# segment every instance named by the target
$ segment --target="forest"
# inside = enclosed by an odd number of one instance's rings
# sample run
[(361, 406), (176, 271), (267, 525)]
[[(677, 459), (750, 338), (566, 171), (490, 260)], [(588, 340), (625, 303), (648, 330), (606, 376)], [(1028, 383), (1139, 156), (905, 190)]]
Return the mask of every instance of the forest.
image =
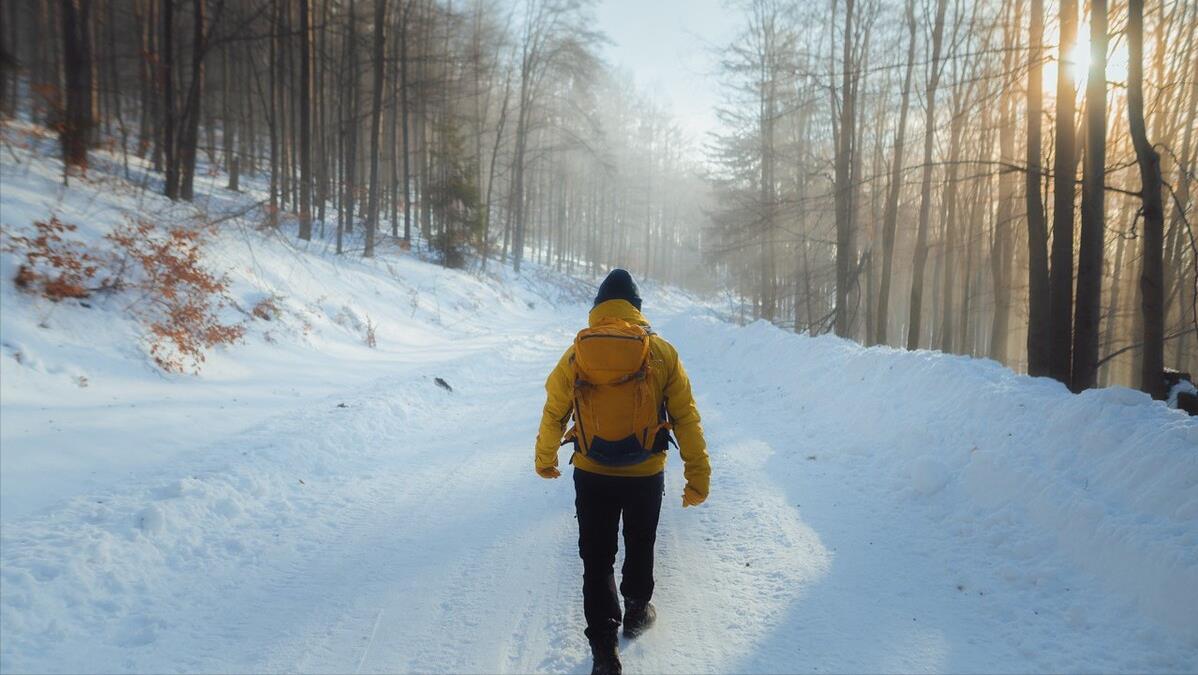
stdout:
[(154, 177), (143, 186), (175, 200), (193, 200), (197, 182), (219, 175), (227, 191), (262, 185), (261, 228), (294, 223), (300, 241), (332, 237), (339, 255), (374, 256), (381, 248), (420, 249), (450, 267), (512, 266), (530, 259), (566, 272), (593, 275), (618, 265), (644, 277), (719, 296), (736, 316), (813, 334), (831, 333), (866, 344), (989, 357), (1027, 374), (1053, 377), (1076, 391), (1118, 383), (1165, 397), (1164, 369), (1198, 369), (1198, 244), (1194, 234), (1198, 103), (1198, 4), (1190, 0), (833, 0), (823, 3), (745, 0), (729, 4), (739, 24), (729, 44), (695, 45), (709, 52), (720, 129), (695, 138), (633, 73), (606, 61), (592, 1), (557, 0), (15, 0), (0, 7), (0, 116), (33, 120), (59, 136), (66, 182), (87, 173), (89, 154), (99, 148), (152, 162)]

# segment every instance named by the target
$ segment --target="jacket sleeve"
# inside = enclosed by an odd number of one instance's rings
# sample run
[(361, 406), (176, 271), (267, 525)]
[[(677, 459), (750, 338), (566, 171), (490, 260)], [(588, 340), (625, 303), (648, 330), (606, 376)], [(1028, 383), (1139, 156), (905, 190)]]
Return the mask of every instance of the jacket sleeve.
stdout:
[(711, 469), (699, 413), (692, 394), (690, 380), (675, 350), (670, 346), (667, 351), (670, 363), (669, 374), (665, 389), (667, 409), (674, 432), (679, 444), (680, 453), (684, 463), (684, 474), (687, 484), (706, 497), (708, 494)]
[(536, 441), (535, 468), (541, 469), (558, 466), (558, 451), (572, 407), (573, 377), (569, 360), (572, 349), (567, 349), (547, 379), (545, 386), (547, 396)]

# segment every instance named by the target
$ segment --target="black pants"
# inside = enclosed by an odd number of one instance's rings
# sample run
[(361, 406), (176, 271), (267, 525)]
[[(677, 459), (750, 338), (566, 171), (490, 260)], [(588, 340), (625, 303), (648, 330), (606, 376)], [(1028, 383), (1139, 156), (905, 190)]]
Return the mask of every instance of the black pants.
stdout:
[(654, 586), (653, 575), (654, 548), (664, 485), (664, 473), (643, 477), (612, 477), (574, 469), (576, 511), (579, 529), (579, 547), (584, 569), (583, 597), (588, 639), (615, 632), (621, 622), (622, 615), (613, 572), (617, 550), (620, 520), (623, 516), (625, 553), (620, 591), (626, 598), (647, 601), (651, 598)]

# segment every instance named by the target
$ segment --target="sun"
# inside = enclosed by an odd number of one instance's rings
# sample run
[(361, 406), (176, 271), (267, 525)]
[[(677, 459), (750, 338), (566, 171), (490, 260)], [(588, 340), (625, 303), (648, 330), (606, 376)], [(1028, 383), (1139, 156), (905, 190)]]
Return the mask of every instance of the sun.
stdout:
[[(1070, 79), (1077, 90), (1084, 90), (1088, 77), (1088, 72), (1092, 62), (1091, 55), (1091, 45), (1088, 24), (1083, 23), (1078, 26), (1076, 42), (1068, 52), (1066, 59), (1066, 65)], [(1126, 82), (1128, 67), (1128, 55), (1125, 43), (1112, 41), (1108, 46), (1105, 76), (1106, 82), (1121, 83)], [(1043, 77), (1043, 85), (1046, 91), (1054, 91), (1056, 87), (1058, 64), (1055, 58), (1045, 62)], [(1057, 50), (1050, 50), (1055, 56)]]
[(1086, 82), (1091, 62), (1091, 50), (1088, 27), (1082, 26), (1084, 30), (1079, 30), (1078, 40), (1073, 48), (1069, 50), (1066, 64), (1070, 76), (1076, 88), (1081, 88)]

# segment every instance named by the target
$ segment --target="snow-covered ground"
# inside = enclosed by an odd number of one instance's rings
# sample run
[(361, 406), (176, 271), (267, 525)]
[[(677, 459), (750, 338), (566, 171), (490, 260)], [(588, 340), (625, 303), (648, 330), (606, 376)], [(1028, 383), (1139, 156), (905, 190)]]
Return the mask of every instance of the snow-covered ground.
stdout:
[[(31, 300), (14, 289), (12, 255), (0, 259), (0, 671), (586, 672), (590, 657), (584, 640), (572, 489), (569, 480), (544, 481), (532, 472), (532, 445), (543, 400), (543, 379), (586, 316), (585, 284), (530, 265), (524, 276), (449, 271), (392, 248), (373, 261), (331, 255), (323, 241), (306, 247), (231, 219), (208, 257), (229, 271), (239, 305), (274, 295), (285, 312), (272, 322), (249, 320), (245, 343), (214, 353), (200, 376), (161, 375), (150, 364), (116, 298), (91, 307)], [(995, 363), (932, 353), (862, 347), (836, 338), (796, 336), (762, 323), (741, 328), (721, 321), (700, 301), (646, 284), (645, 309), (656, 330), (676, 344), (694, 381), (713, 459), (712, 495), (701, 508), (682, 510), (679, 462), (671, 460), (657, 548), (657, 626), (622, 650), (626, 672), (867, 672), (1196, 671), (1198, 663), (1198, 422), (1126, 388), (1071, 394), (1054, 382), (1017, 376)], [(134, 190), (98, 161), (89, 181), (59, 188), (57, 161), (36, 158), (22, 131), (11, 131), (0, 168), (0, 223), (18, 228), (53, 211), (94, 240), (132, 211), (155, 218), (188, 219), (195, 211)], [(216, 176), (204, 180), (198, 205), (209, 216), (236, 210), (254, 197), (228, 194)], [(364, 344), (367, 316), (377, 332), (377, 348)]]

